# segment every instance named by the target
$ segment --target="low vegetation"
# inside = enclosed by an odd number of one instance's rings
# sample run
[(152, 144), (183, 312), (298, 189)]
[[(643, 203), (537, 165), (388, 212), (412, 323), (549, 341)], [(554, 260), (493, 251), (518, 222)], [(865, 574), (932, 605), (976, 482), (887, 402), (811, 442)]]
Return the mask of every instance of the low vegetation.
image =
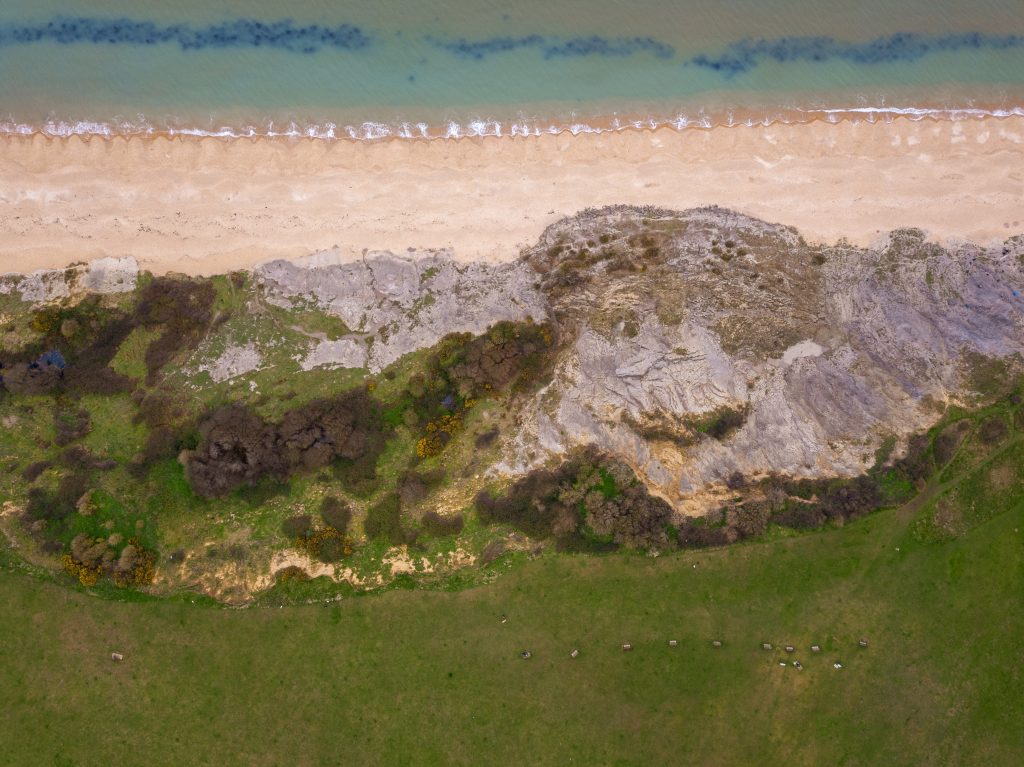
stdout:
[[(347, 331), (313, 306), (267, 308), (244, 275), (211, 279), (145, 278), (135, 293), (81, 299), (14, 314), (2, 355), (0, 406), (9, 428), (0, 442), (8, 462), (4, 492), (21, 511), (20, 536), (85, 585), (107, 580), (130, 588), (145, 587), (159, 570), (193, 578), (231, 562), (256, 567), (284, 544), (326, 563), (342, 561), (367, 577), (380, 571), (386, 546), (406, 546), (415, 557), (445, 557), (454, 545), (488, 562), (509, 550), (508, 536), (520, 533), (565, 551), (600, 552), (714, 547), (788, 531), (840, 526), (935, 487), (937, 494), (918, 526), (921, 536), (955, 535), (977, 523), (978, 511), (960, 512), (970, 494), (945, 485), (994, 448), (1015, 445), (1021, 424), (1010, 364), (966, 359), (980, 401), (998, 402), (971, 412), (954, 411), (932, 431), (912, 439), (906, 454), (894, 461), (887, 454), (868, 475), (851, 479), (725, 478), (730, 500), (705, 517), (675, 522), (670, 504), (651, 494), (628, 467), (594, 451), (584, 451), (506, 485), (479, 478), (518, 399), (548, 380), (556, 338), (550, 324), (501, 322), (479, 336), (453, 334), (431, 349), (405, 357), (380, 375), (252, 372), (249, 386), (196, 379), (200, 359), (256, 337), (271, 355), (273, 334), (324, 332), (332, 339)], [(685, 447), (703, 440), (727, 441), (747, 420), (744, 408), (727, 407), (677, 423), (629, 424), (648, 440), (667, 439)], [(549, 269), (596, 252), (595, 262), (615, 269), (616, 234), (608, 232), (607, 242), (551, 248)], [(653, 249), (630, 269), (644, 269), (664, 258), (653, 222), (621, 235), (623, 250)], [(182, 544), (232, 535), (238, 541), (189, 553)], [(747, 246), (733, 239), (717, 245), (738, 257)], [(294, 364), (283, 356), (261, 360), (270, 367)], [(1001, 465), (1002, 482), (1014, 483), (1011, 469)]]
[(291, 411), (278, 423), (267, 423), (243, 405), (231, 404), (217, 410), (199, 424), (199, 432), (201, 439), (195, 450), (187, 453), (185, 458), (186, 476), (197, 495), (204, 497), (221, 497), (242, 485), (254, 485), (267, 477), (284, 482), (296, 471), (323, 468), (338, 459), (373, 462), (383, 449), (387, 436), (381, 416), (381, 407), (363, 390), (353, 390), (329, 400), (318, 400)]
[(553, 470), (538, 470), (513, 483), (502, 497), (494, 498), (485, 490), (477, 496), (475, 504), (478, 515), (485, 524), (501, 523), (509, 525), (534, 538), (553, 538), (561, 550), (584, 551), (610, 551), (622, 546), (647, 549), (663, 549), (669, 542), (668, 533), (672, 510), (667, 502), (650, 494), (627, 466), (585, 450)]
[[(269, 305), (245, 275), (192, 279), (143, 277), (136, 292), (79, 297), (36, 308), (26, 304), (5, 316), (7, 334), (0, 352), (0, 414), (9, 426), (0, 437), (0, 452), (8, 462), (2, 477), (4, 498), (14, 502), (20, 524), (8, 531), (86, 586), (108, 581), (130, 589), (148, 587), (159, 569), (164, 591), (209, 575), (223, 581), (226, 566), (255, 583), (273, 550), (288, 546), (325, 563), (344, 561), (368, 578), (382, 571), (383, 545), (410, 545), (422, 554), (441, 555), (465, 543), (466, 518), (457, 508), (441, 513), (429, 501), (493, 448), (510, 401), (531, 392), (548, 374), (555, 340), (548, 324), (500, 322), (481, 335), (457, 334), (398, 362), (378, 377), (364, 371), (297, 371), (292, 349), (314, 336), (336, 339), (350, 332), (345, 324), (307, 303), (290, 309)], [(219, 355), (257, 343), (256, 369), (239, 382), (228, 374), (209, 377)], [(485, 546), (476, 527), (467, 532), (473, 548)], [(470, 505), (473, 489), (465, 489), (462, 505)], [(225, 541), (197, 548), (196, 541)], [(243, 587), (237, 599), (252, 598)]]

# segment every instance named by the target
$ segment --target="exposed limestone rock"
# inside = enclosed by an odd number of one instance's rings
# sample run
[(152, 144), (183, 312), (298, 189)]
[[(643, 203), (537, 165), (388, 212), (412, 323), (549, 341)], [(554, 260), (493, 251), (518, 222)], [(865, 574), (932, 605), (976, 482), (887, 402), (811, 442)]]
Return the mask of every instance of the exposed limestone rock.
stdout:
[(780, 361), (783, 366), (787, 366), (793, 363), (795, 360), (807, 357), (815, 357), (819, 356), (825, 351), (824, 347), (810, 340), (804, 340), (788, 348), (783, 354)]
[[(310, 267), (277, 260), (259, 267), (254, 274), (266, 291), (268, 301), (289, 308), (294, 300), (310, 301), (340, 318), (355, 332), (351, 338), (320, 345), (305, 359), (304, 368), (322, 364), (344, 367), (367, 367), (375, 373), (409, 352), (432, 345), (451, 332), (479, 333), (500, 320), (521, 320), (530, 315), (540, 320), (546, 313), (543, 298), (534, 285), (537, 276), (522, 262), (499, 264), (458, 264), (445, 253), (402, 257), (383, 252), (369, 254), (362, 262), (323, 265), (326, 259), (313, 260)], [(364, 352), (357, 351), (353, 344), (362, 344)]]
[(251, 343), (239, 346), (232, 346), (226, 349), (220, 357), (213, 361), (199, 366), (199, 370), (207, 372), (214, 381), (219, 383), (259, 369), (262, 363), (262, 356), (255, 344)]
[[(685, 212), (617, 208), (587, 212), (553, 226), (524, 258), (539, 271), (564, 343), (551, 383), (520, 409), (520, 425), (497, 472), (520, 473), (578, 445), (593, 444), (633, 465), (654, 489), (685, 509), (736, 471), (749, 475), (777, 472), (796, 476), (853, 475), (866, 470), (885, 434), (905, 435), (930, 424), (936, 416), (924, 397), (944, 401), (965, 395), (964, 353), (1003, 357), (1024, 352), (1021, 258), (1007, 249), (992, 252), (966, 244), (950, 251), (927, 241), (919, 230), (899, 230), (878, 250), (807, 246), (794, 231), (714, 208)], [(719, 439), (694, 434), (684, 426), (725, 407), (747, 414), (741, 427)]]
[[(66, 297), (71, 294), (71, 287), (65, 272), (52, 270), (40, 270), (24, 276), (16, 275), (5, 275), (0, 281), (0, 292), (8, 294), (15, 291), (20, 294), (21, 301), (32, 303), (43, 303)], [(68, 270), (74, 278), (77, 274), (76, 270)]]
[(114, 293), (129, 292), (136, 287), (139, 269), (137, 261), (132, 257), (126, 258), (103, 258), (95, 260), (89, 263), (82, 277), (82, 286), (91, 292), (102, 293)]
[(22, 301), (33, 303), (44, 303), (68, 297), (78, 290), (102, 294), (126, 292), (133, 290), (136, 286), (139, 270), (138, 264), (134, 258), (101, 258), (84, 265), (76, 265), (63, 270), (41, 270), (25, 275), (10, 273), (0, 275), (0, 294), (8, 295), (17, 291)]
[(321, 340), (301, 362), (302, 369), (307, 371), (317, 367), (363, 368), (367, 366), (368, 352), (366, 344), (351, 338), (344, 338), (336, 341)]
[[(558, 346), (550, 382), (528, 399), (514, 402), (516, 427), (507, 430), (497, 473), (518, 474), (591, 443), (635, 469), (651, 489), (684, 511), (700, 511), (725, 492), (725, 479), (738, 472), (751, 477), (773, 472), (795, 476), (857, 475), (869, 467), (886, 435), (904, 436), (933, 423), (936, 403), (968, 399), (979, 385), (971, 370), (978, 360), (1000, 359), (1019, 369), (1024, 359), (1024, 237), (987, 250), (968, 243), (940, 246), (915, 229), (896, 230), (871, 249), (807, 244), (796, 231), (714, 207), (681, 212), (623, 206), (585, 212), (552, 225), (514, 264), (456, 263), (448, 253), (372, 253), (355, 263), (343, 263), (329, 250), (295, 263), (275, 261), (257, 268), (253, 275), (267, 303), (291, 309), (315, 306), (341, 319), (351, 331), (339, 338), (318, 334), (294, 357), (305, 370), (323, 366), (380, 370), (410, 352), (429, 347), (451, 332), (481, 333), (499, 320), (549, 319), (557, 329)], [(135, 263), (108, 259), (91, 267), (0, 279), (0, 292), (18, 292), (25, 301), (50, 301), (77, 287), (114, 292), (134, 283)], [(217, 382), (258, 368), (262, 350), (250, 344), (229, 348), (208, 370)], [(728, 429), (715, 425), (728, 415)]]

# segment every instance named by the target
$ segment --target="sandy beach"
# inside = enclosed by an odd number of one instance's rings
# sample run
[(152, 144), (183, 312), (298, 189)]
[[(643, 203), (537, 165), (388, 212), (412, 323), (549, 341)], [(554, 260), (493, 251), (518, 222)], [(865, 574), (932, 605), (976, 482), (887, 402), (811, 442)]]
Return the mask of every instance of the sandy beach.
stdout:
[(589, 206), (628, 203), (680, 208), (716, 204), (799, 228), (810, 239), (868, 244), (890, 228), (918, 225), (937, 239), (964, 238), (982, 242), (1000, 241), (1024, 230), (1024, 117), (952, 121), (853, 122), (609, 133), (515, 138), (365, 142), (288, 139), (53, 138), (8, 136), (0, 139), (0, 271), (30, 271), (108, 256), (132, 256), (152, 272), (218, 273), (280, 257), (293, 258), (336, 247), (343, 257), (359, 257), (365, 250), (450, 248), (458, 259), (510, 259), (556, 219)]

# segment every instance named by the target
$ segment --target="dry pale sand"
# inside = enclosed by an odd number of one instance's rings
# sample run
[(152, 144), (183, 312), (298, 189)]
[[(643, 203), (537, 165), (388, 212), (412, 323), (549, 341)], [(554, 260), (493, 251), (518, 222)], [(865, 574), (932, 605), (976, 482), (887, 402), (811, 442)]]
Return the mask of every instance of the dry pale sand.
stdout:
[(872, 242), (880, 232), (901, 226), (920, 226), (938, 238), (967, 238), (990, 243), (1020, 231), (1024, 213), (1024, 118), (790, 125), (588, 135), (365, 143), (294, 140), (0, 138), (0, 271), (27, 271), (105, 256), (133, 256), (150, 270), (209, 274), (337, 246), (343, 255), (358, 256), (366, 249), (451, 248), (458, 259), (511, 259), (552, 221), (586, 207), (618, 203), (650, 204), (676, 208), (715, 204), (797, 227), (811, 239)]

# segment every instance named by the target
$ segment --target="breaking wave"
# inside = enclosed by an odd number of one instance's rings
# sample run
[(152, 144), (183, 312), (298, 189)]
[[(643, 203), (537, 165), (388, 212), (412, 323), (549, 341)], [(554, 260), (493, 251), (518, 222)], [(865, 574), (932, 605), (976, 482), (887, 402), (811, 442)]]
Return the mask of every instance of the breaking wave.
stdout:
[(231, 139), (281, 138), (327, 140), (373, 141), (394, 139), (441, 140), (488, 137), (532, 137), (563, 134), (576, 135), (636, 130), (651, 131), (663, 128), (682, 130), (723, 127), (784, 125), (817, 122), (884, 122), (898, 119), (950, 121), (989, 118), (1024, 117), (1024, 107), (996, 108), (950, 108), (878, 106), (853, 106), (829, 108), (799, 108), (775, 111), (727, 110), (713, 114), (699, 111), (691, 115), (679, 113), (672, 116), (626, 117), (622, 116), (554, 121), (525, 117), (509, 120), (485, 119), (451, 120), (440, 123), (417, 121), (300, 124), (296, 122), (205, 128), (186, 125), (159, 125), (142, 118), (109, 122), (52, 120), (37, 124), (0, 119), (0, 135), (63, 137), (205, 137)]

